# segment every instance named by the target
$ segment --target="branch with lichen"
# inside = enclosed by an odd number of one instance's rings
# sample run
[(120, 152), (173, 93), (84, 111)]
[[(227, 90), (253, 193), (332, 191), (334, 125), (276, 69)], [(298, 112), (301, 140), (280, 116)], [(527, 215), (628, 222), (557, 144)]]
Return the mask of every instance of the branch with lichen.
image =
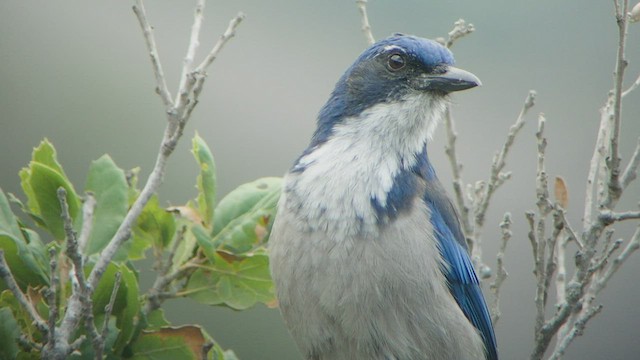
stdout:
[[(548, 258), (546, 262), (555, 261), (558, 265), (558, 271), (555, 278), (556, 290), (556, 313), (536, 329), (536, 342), (530, 359), (542, 359), (554, 337), (558, 340), (549, 359), (560, 359), (576, 337), (583, 334), (589, 321), (603, 310), (603, 306), (596, 303), (597, 297), (612, 277), (640, 246), (640, 225), (628, 240), (619, 239), (613, 240), (613, 225), (623, 221), (636, 221), (640, 219), (640, 211), (616, 211), (615, 208), (629, 184), (635, 180), (638, 167), (640, 163), (640, 145), (637, 146), (623, 172), (619, 147), (621, 127), (621, 99), (637, 87), (638, 79), (627, 91), (621, 91), (626, 66), (625, 51), (628, 21), (629, 23), (628, 0), (614, 0), (615, 12), (618, 29), (618, 42), (613, 88), (600, 112), (600, 124), (587, 178), (582, 229), (579, 237), (567, 222), (564, 210), (560, 207), (553, 210), (554, 216), (558, 216), (558, 224), (563, 225), (556, 246), (556, 259)], [(568, 278), (565, 254), (569, 241), (575, 241), (577, 248), (575, 258), (576, 269), (570, 279)]]

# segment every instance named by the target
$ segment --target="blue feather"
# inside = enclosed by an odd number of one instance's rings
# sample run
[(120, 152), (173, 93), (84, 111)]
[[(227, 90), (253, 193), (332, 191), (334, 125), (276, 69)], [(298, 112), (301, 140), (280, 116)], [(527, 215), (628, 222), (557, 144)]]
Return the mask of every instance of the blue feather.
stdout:
[(498, 360), (497, 346), (493, 327), (488, 309), (480, 288), (479, 281), (469, 256), (465, 240), (462, 234), (456, 212), (438, 180), (428, 160), (426, 160), (427, 168), (423, 170), (427, 183), (427, 190), (424, 195), (423, 199), (431, 211), (431, 220), (437, 237), (440, 252), (445, 264), (443, 271), (450, 291), (458, 305), (469, 320), (478, 330), (483, 339), (488, 360)]

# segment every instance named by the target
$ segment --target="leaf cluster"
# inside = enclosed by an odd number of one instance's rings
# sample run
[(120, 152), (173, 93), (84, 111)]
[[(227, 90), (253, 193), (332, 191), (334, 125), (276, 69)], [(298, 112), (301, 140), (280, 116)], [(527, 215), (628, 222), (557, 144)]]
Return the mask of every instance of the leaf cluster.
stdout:
[[(216, 198), (216, 167), (211, 151), (203, 139), (196, 134), (192, 142), (192, 151), (200, 170), (197, 180), (197, 197), (182, 206), (163, 208), (155, 195), (147, 204), (132, 229), (130, 239), (121, 247), (92, 294), (93, 321), (96, 329), (105, 329), (104, 352), (107, 359), (237, 359), (232, 351), (223, 351), (201, 327), (194, 325), (174, 326), (166, 320), (160, 306), (165, 299), (187, 297), (203, 304), (225, 306), (239, 310), (246, 309), (258, 303), (275, 304), (274, 289), (269, 273), (266, 244), (280, 193), (281, 178), (264, 178), (239, 186), (218, 202)], [(71, 260), (65, 249), (67, 240), (57, 190), (63, 187), (74, 230), (78, 233), (85, 274), (89, 274), (101, 252), (109, 243), (138, 195), (138, 169), (124, 171), (106, 154), (90, 164), (83, 193), (79, 194), (65, 173), (52, 144), (46, 138), (33, 152), (32, 161), (19, 173), (26, 202), (0, 189), (0, 248), (11, 273), (20, 290), (42, 319), (47, 319), (52, 313), (63, 314), (74, 287)], [(0, 359), (39, 359), (48, 335), (36, 327), (27, 311), (4, 281), (0, 278)], [(157, 278), (152, 288), (143, 294), (138, 277), (139, 261), (150, 253), (154, 255)], [(72, 338), (82, 342), (71, 356), (75, 359), (94, 359), (94, 350), (88, 328), (80, 326)], [(89, 196), (95, 200), (95, 206), (86, 212), (82, 205)], [(51, 266), (52, 259), (58, 266)]]

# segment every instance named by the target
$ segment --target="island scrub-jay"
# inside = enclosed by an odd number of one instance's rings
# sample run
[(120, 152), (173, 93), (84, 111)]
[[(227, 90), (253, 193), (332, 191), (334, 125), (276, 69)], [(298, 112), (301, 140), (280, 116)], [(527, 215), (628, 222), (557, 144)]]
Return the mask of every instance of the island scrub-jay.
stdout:
[(497, 359), (496, 344), (491, 322), (455, 211), (428, 160), (426, 146), (447, 107), (448, 93), (481, 85), (479, 79), (471, 73), (455, 68), (451, 52), (436, 42), (412, 36), (396, 34), (369, 47), (342, 76), (318, 116), (317, 127), (310, 144), (287, 174), (270, 240), (271, 269), (282, 314), (292, 335), (307, 360), (348, 360)]

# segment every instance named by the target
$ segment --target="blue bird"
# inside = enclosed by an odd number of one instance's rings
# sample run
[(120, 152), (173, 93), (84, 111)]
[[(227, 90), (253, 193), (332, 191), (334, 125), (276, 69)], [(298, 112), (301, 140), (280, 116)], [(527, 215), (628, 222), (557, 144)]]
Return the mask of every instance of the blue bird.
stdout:
[(449, 93), (480, 85), (480, 80), (469, 72), (453, 67), (454, 60), (450, 51), (434, 41), (398, 33), (370, 46), (342, 76), (318, 116), (317, 127), (309, 145), (287, 174), (270, 240), (271, 269), (284, 321), (306, 360), (436, 360), (497, 359), (496, 342), (491, 321), (455, 210), (427, 157), (427, 145), (446, 110)]

